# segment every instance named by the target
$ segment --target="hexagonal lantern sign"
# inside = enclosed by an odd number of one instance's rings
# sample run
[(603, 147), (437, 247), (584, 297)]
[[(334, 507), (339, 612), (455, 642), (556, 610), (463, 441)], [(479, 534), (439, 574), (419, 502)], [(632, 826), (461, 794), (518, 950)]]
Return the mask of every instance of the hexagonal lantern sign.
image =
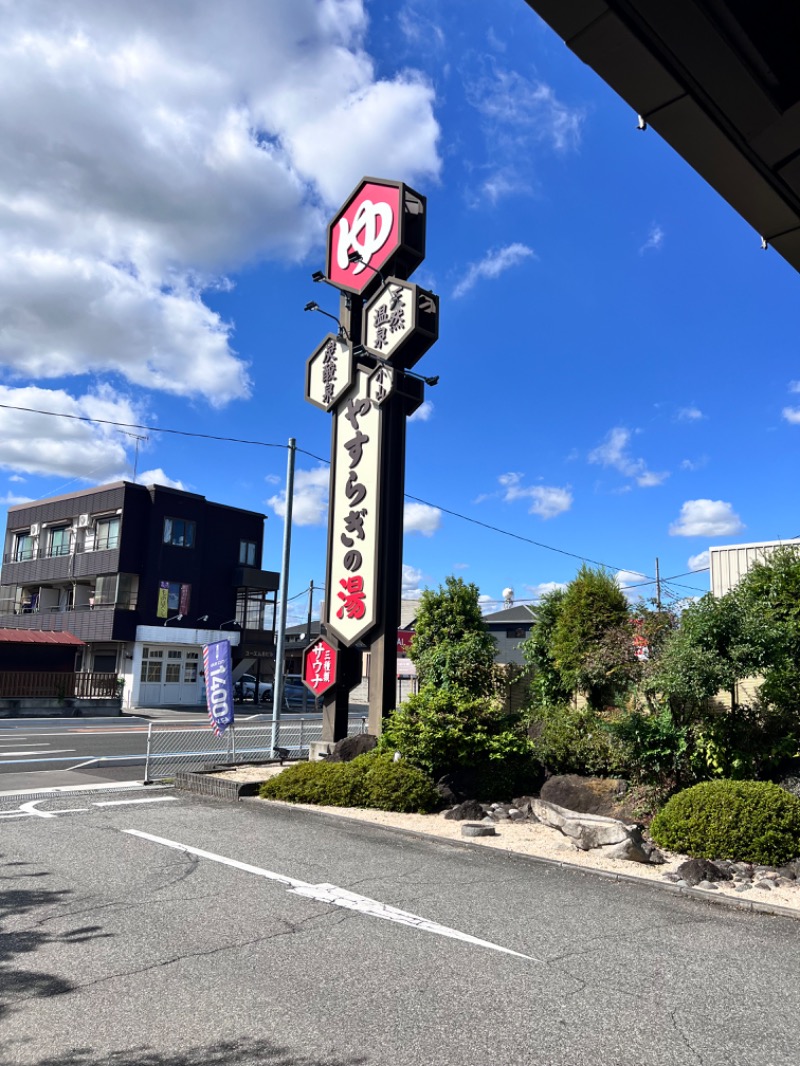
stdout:
[(328, 334), (320, 345), (306, 361), (306, 400), (328, 412), (352, 385), (354, 378), (352, 351), (349, 342), (343, 338), (333, 334)]
[(362, 330), (363, 345), (370, 352), (403, 369), (411, 369), (438, 338), (439, 318), (439, 305), (438, 296), (411, 283), (391, 277), (364, 307)]
[(374, 178), (363, 178), (328, 226), (327, 261), (327, 278), (341, 290), (360, 295), (372, 290), (380, 281), (380, 272), (409, 276), (425, 257), (425, 242), (426, 199), (403, 183)]
[(306, 648), (303, 654), (303, 681), (314, 695), (319, 696), (323, 694), (336, 684), (337, 676), (337, 664), (338, 654), (335, 648), (320, 636)]
[(374, 403), (379, 406), (391, 395), (395, 384), (395, 372), (392, 367), (381, 364), (369, 375), (367, 386), (367, 396)]

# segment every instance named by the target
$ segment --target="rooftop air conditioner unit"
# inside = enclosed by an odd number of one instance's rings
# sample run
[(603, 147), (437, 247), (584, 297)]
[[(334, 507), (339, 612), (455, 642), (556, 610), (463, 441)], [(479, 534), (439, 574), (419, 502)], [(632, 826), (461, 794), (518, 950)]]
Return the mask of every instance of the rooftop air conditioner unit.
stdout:
[(77, 521), (78, 528), (85, 528), (89, 526), (90, 518), (89, 514), (81, 514), (78, 518), (78, 523)]
[(32, 523), (30, 529), (30, 536), (37, 536), (40, 531), (40, 523)]

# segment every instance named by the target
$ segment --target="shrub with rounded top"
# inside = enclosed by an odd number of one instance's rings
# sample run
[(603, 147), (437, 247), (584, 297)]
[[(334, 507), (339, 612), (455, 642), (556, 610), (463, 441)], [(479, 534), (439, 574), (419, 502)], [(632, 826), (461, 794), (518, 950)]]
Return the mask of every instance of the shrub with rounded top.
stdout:
[(347, 763), (328, 763), (324, 761), (303, 762), (289, 766), (263, 784), (260, 789), (260, 797), (282, 800), (286, 802), (340, 806), (362, 806), (364, 768), (356, 767), (357, 759)]
[(732, 860), (769, 865), (782, 865), (800, 855), (800, 800), (779, 786), (766, 782), (720, 780), (701, 783), (673, 796), (655, 818), (650, 827), (651, 836), (659, 846), (695, 857)]
[(392, 756), (368, 753), (346, 763), (331, 763), (320, 761), (294, 764), (264, 783), (260, 790), (261, 797), (289, 802), (348, 807), (365, 807), (405, 813), (414, 812), (426, 813), (441, 806), (441, 799), (431, 779), (424, 773), (403, 760), (395, 763)]

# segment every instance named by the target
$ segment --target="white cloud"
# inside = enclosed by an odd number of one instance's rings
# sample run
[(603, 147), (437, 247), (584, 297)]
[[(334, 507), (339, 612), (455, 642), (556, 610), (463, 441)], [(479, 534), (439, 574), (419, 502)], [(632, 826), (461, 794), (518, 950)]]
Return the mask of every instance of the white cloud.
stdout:
[(639, 572), (624, 570), (616, 572), (615, 580), (629, 601), (634, 601), (644, 597), (648, 590), (646, 585), (647, 579), (646, 575)]
[(16, 374), (51, 379), (86, 373), (114, 373), (138, 385), (221, 404), (250, 393), (247, 365), (232, 348), (232, 327), (204, 303), (205, 293), (228, 285), (223, 273), (260, 258), (299, 261), (318, 240), (328, 213), (364, 173), (385, 172), (408, 180), (439, 173), (433, 88), (412, 71), (379, 80), (364, 46), (367, 19), (362, 0), (230, 0), (224, 6), (189, 0), (182, 4), (96, 4), (94, 0), (5, 4), (0, 53), (0, 210), (4, 239), (0, 271), (0, 359)]
[(424, 503), (406, 502), (404, 508), (404, 534), (418, 532), (425, 536), (430, 537), (440, 528), (442, 512), (437, 508)]
[(484, 195), (495, 205), (502, 199), (512, 194), (527, 193), (531, 191), (531, 183), (529, 179), (519, 174), (512, 168), (496, 169), (482, 182), (481, 189)]
[(430, 18), (425, 16), (421, 10), (409, 5), (399, 11), (397, 17), (397, 24), (404, 38), (411, 44), (415, 46), (424, 46), (427, 50), (432, 47), (441, 48), (446, 44), (446, 37), (442, 28)]
[(609, 432), (604, 441), (589, 453), (588, 458), (589, 462), (614, 469), (626, 477), (633, 479), (639, 487), (647, 488), (661, 485), (669, 476), (669, 472), (655, 472), (648, 469), (644, 460), (631, 455), (628, 447), (632, 436), (631, 432), (623, 427), (614, 427)]
[(0, 497), (0, 504), (7, 506), (11, 506), (31, 502), (32, 498), (31, 497), (16, 495), (8, 491), (3, 497)]
[(16, 483), (24, 483), (26, 479), (19, 475), (10, 475), (8, 481)]
[(800, 424), (800, 408), (794, 407), (784, 407), (782, 411), (782, 417), (791, 424)]
[(550, 581), (548, 582), (541, 582), (534, 585), (525, 585), (524, 588), (531, 593), (533, 598), (538, 599), (556, 590), (565, 590), (568, 584), (561, 582)]
[(184, 491), (187, 487), (182, 481), (170, 478), (160, 467), (137, 473), (136, 483), (143, 485), (157, 485), (164, 486)]
[(693, 472), (703, 468), (708, 464), (708, 456), (702, 456), (697, 459), (686, 459), (682, 460), (680, 465), (682, 469)]
[(534, 251), (526, 245), (516, 242), (505, 247), (489, 252), (480, 262), (471, 264), (463, 278), (456, 285), (452, 294), (454, 298), (460, 298), (472, 289), (479, 280), (485, 278), (494, 279), (504, 272), (530, 257), (535, 257)]
[(687, 563), (689, 569), (693, 571), (698, 570), (703, 570), (708, 568), (710, 564), (710, 553), (707, 549), (697, 554), (690, 556)]
[[(47, 390), (32, 386), (23, 388), (0, 387), (0, 403), (9, 407), (0, 407), (0, 468), (31, 475), (60, 475), (98, 483), (130, 476), (131, 465), (126, 452), (131, 440), (115, 427), (80, 420), (86, 418), (101, 418), (130, 424), (142, 422), (142, 411), (130, 399), (106, 385), (75, 398), (62, 390)], [(57, 417), (36, 413), (37, 409), (74, 417)], [(28, 408), (36, 410), (20, 410), (14, 408)]]
[(493, 66), (491, 70), (486, 69), (482, 76), (469, 78), (465, 86), (468, 100), (496, 132), (499, 127), (512, 128), (518, 132), (524, 132), (525, 138), (547, 143), (559, 154), (576, 149), (580, 143), (584, 114), (580, 109), (570, 108), (561, 101), (550, 86), (538, 80), (529, 80), (519, 73)]
[(800, 381), (794, 380), (789, 383), (789, 391), (793, 393), (800, 393)]
[(695, 406), (690, 406), (679, 409), (677, 416), (678, 420), (683, 421), (696, 421), (704, 419), (705, 416), (701, 410)]
[(404, 563), (402, 566), (402, 576), (401, 595), (403, 599), (417, 599), (421, 596), (422, 590), (423, 572), (419, 569)]
[(529, 513), (537, 514), (544, 519), (550, 519), (570, 509), (573, 502), (573, 497), (569, 487), (558, 487), (537, 485), (531, 486), (522, 485), (522, 473), (509, 472), (500, 476), (498, 480), (503, 489), (502, 498), (504, 502), (512, 502), (522, 499), (530, 500)]
[(420, 406), (408, 419), (409, 422), (427, 422), (432, 418), (434, 410), (434, 406), (432, 402), (425, 400)]
[(639, 247), (639, 254), (641, 255), (650, 250), (658, 251), (662, 247), (665, 235), (664, 231), (660, 225), (653, 223), (650, 228), (648, 235), (644, 243)]
[(698, 536), (715, 537), (732, 535), (741, 532), (745, 527), (740, 518), (734, 511), (731, 504), (720, 500), (699, 499), (686, 501), (682, 506), (679, 519), (670, 525), (669, 534), (675, 536)]
[[(327, 520), (327, 511), (330, 470), (324, 465), (311, 470), (296, 470), (295, 475), (292, 501), (292, 525), (303, 526), (324, 525)], [(286, 511), (286, 493), (285, 489), (267, 499), (267, 504), (272, 507), (278, 517), (284, 518)]]

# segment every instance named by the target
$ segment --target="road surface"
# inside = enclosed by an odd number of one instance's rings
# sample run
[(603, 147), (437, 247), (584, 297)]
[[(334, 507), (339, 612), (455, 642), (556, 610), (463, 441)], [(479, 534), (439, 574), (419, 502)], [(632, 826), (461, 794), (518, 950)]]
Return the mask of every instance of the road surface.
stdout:
[(356, 1066), (667, 1066), (795, 1063), (800, 1042), (800, 977), (796, 959), (800, 924), (790, 919), (734, 912), (636, 884), (616, 883), (498, 853), (452, 846), (265, 803), (218, 804), (162, 789), (114, 794), (76, 794), (40, 801), (0, 800), (0, 1060), (21, 1066)]

